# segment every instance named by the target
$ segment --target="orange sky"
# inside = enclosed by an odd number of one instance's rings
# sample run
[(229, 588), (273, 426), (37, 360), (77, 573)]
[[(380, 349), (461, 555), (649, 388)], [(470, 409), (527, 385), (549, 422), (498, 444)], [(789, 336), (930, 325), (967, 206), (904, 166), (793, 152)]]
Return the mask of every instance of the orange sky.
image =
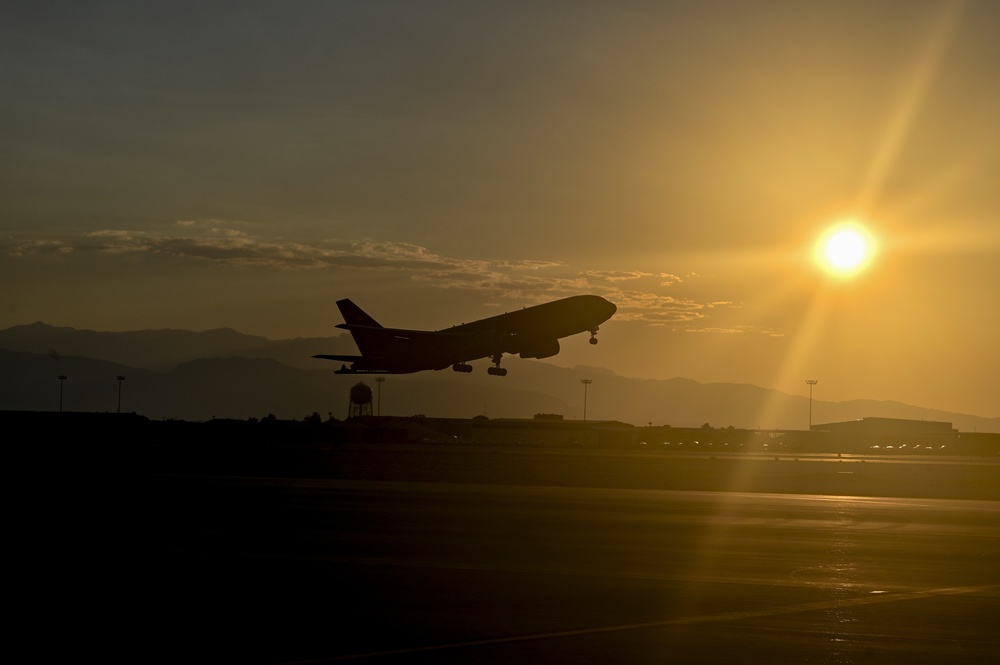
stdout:
[[(751, 383), (806, 395), (805, 378), (816, 378), (818, 400), (885, 399), (991, 417), (1000, 416), (1000, 259), (1000, 41), (1000, 6), (992, 2), (733, 2), (499, 4), (480, 2), (247, 2), (234, 9), (200, 3), (27, 3), (4, 9), (0, 29), (0, 188), (0, 328), (34, 322), (103, 330), (228, 327), (273, 338), (333, 335), (340, 320), (333, 301), (348, 296), (386, 325), (435, 329), (562, 296), (595, 292), (619, 304), (619, 314), (602, 328), (599, 347), (573, 337), (551, 363), (606, 366), (625, 376)], [(813, 260), (814, 244), (828, 226), (850, 215), (864, 223), (880, 247), (867, 268), (848, 281), (829, 277)]]

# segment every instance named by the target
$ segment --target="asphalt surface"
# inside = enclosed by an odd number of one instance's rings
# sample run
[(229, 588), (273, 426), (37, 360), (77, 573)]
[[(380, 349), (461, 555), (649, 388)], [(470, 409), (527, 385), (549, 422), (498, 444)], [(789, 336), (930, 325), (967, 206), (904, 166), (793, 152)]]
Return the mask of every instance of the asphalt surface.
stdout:
[[(97, 471), (81, 468), (64, 492), (47, 491), (54, 520), (44, 525), (44, 567), (32, 604), (43, 611), (54, 638), (40, 651), (43, 655), (116, 661), (456, 663), (991, 663), (1000, 651), (1000, 566), (1000, 501), (987, 500), (731, 491), (649, 486), (650, 459), (547, 454), (534, 464), (530, 455), (471, 451), (354, 449), (310, 452), (309, 463), (242, 463), (157, 461)], [(807, 469), (788, 460), (784, 478), (795, 486), (829, 477), (859, 484), (828, 460)], [(678, 461), (677, 480), (734, 483), (734, 469), (720, 476), (710, 460), (691, 460), (705, 471)], [(780, 474), (745, 470), (742, 481), (777, 485)], [(997, 468), (980, 478), (977, 465), (962, 465), (980, 482), (996, 481)], [(635, 468), (635, 487), (623, 486), (626, 468)], [(599, 486), (602, 465), (610, 487)], [(940, 495), (943, 480), (930, 488)]]

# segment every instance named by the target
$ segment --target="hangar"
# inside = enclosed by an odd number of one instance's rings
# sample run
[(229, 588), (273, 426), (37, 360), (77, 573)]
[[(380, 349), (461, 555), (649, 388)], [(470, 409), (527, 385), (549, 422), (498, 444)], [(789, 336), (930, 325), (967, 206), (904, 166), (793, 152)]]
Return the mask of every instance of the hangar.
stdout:
[(901, 450), (918, 451), (941, 450), (958, 443), (960, 434), (949, 422), (901, 419), (878, 417), (868, 417), (855, 420), (812, 425), (810, 431), (826, 433), (829, 438), (855, 450), (870, 450), (875, 448), (888, 451)]

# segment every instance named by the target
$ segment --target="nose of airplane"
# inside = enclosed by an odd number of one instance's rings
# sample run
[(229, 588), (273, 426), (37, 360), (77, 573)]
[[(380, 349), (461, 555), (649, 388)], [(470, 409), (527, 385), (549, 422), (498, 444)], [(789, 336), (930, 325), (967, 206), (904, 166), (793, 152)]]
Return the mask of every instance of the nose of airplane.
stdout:
[(606, 299), (602, 298), (605, 316), (607, 320), (617, 312), (617, 306)]

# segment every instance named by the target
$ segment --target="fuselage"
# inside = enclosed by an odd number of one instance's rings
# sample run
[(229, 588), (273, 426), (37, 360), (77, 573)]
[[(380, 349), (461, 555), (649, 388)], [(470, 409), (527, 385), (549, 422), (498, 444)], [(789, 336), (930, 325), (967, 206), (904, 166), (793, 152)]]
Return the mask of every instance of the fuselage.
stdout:
[(507, 333), (522, 334), (556, 339), (596, 329), (600, 324), (608, 320), (617, 310), (616, 306), (600, 296), (592, 295), (578, 295), (498, 315), (467, 324), (463, 324), (440, 331), (445, 333), (458, 332), (463, 334), (494, 330), (501, 330)]
[(594, 295), (579, 295), (514, 311), (436, 331), (428, 331), (382, 327), (348, 300), (339, 302), (346, 322), (337, 326), (349, 330), (363, 355), (359, 356), (316, 356), (327, 359), (352, 361), (351, 367), (344, 366), (341, 371), (348, 373), (408, 373), (452, 367), (461, 371), (470, 371), (467, 362), (486, 357), (492, 358), (497, 368), (489, 373), (506, 373), (499, 370), (500, 357), (505, 353), (519, 355), (526, 358), (543, 358), (559, 353), (559, 338), (590, 331), (592, 344), (599, 325), (610, 318), (618, 308), (604, 298)]

